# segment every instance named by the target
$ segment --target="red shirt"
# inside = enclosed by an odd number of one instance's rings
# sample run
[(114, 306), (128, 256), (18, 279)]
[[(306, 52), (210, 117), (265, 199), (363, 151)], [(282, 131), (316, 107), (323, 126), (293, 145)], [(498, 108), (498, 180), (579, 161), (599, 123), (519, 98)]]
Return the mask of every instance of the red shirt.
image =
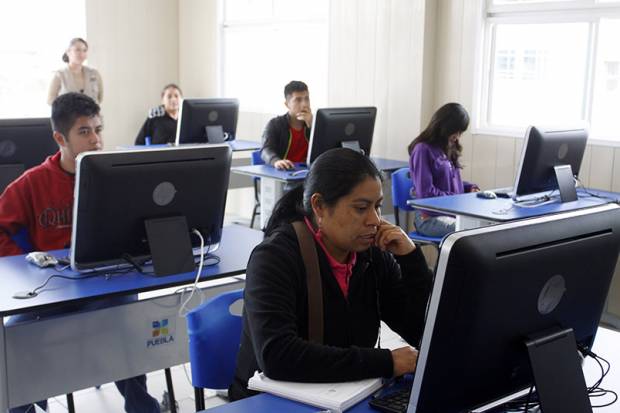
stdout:
[(306, 224), (313, 235), (314, 239), (321, 247), (326, 255), (334, 276), (345, 298), (348, 297), (349, 280), (352, 274), (352, 269), (356, 262), (356, 253), (351, 251), (348, 262), (344, 263), (340, 263), (330, 255), (326, 248), (319, 231), (315, 231), (308, 218), (304, 218)]
[(301, 129), (294, 129), (293, 127), (289, 127), (289, 145), (286, 153), (284, 158), (293, 162), (306, 162), (307, 158), (308, 144), (305, 134), (305, 126)]
[(38, 251), (45, 251), (65, 248), (69, 246), (71, 238), (73, 197), (74, 193), (75, 176), (64, 171), (60, 166), (60, 151), (48, 158), (42, 164), (28, 170), (8, 186), (0, 196), (0, 256), (23, 254), (22, 250), (11, 240), (11, 236), (19, 232), (22, 228), (26, 228), (33, 248)]

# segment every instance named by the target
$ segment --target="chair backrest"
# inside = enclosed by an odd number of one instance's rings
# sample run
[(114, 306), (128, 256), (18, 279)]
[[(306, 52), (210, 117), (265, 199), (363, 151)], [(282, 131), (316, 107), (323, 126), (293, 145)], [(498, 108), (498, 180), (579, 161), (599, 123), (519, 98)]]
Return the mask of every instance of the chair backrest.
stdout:
[(261, 157), (261, 150), (256, 150), (251, 153), (251, 164), (254, 165), (261, 165), (265, 163)]
[(186, 315), (189, 340), (189, 350), (193, 387), (216, 389), (225, 389), (232, 383), (236, 364), (236, 358), (240, 342), (242, 327), (242, 318), (230, 313), (230, 307), (234, 302), (243, 298), (243, 290), (238, 290), (223, 293), (202, 304)]
[(405, 211), (411, 211), (415, 210), (411, 206), (407, 205), (407, 200), (412, 198), (411, 194), (413, 186), (409, 171), (409, 168), (405, 167), (406, 168), (401, 168), (392, 173), (391, 177), (392, 189), (392, 200), (393, 206)]
[(30, 239), (29, 234), (26, 228), (22, 228), (22, 229), (11, 237), (12, 241), (16, 243), (20, 248), (24, 254), (34, 251), (34, 248), (31, 243)]

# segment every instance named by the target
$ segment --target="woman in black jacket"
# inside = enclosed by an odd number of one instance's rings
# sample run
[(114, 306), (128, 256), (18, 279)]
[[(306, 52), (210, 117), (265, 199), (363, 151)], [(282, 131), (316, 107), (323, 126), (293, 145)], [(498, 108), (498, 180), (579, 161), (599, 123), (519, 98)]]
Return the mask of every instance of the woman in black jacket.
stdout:
[[(277, 204), (265, 230), (265, 239), (253, 252), (248, 264), (244, 300), (243, 329), (234, 382), (229, 390), (230, 399), (235, 400), (255, 394), (246, 388), (248, 380), (257, 369), (273, 379), (306, 382), (332, 382), (396, 376), (414, 371), (418, 352), (409, 346), (392, 351), (375, 347), (379, 338), (381, 320), (413, 346), (418, 345), (423, 329), (426, 307), (431, 285), (431, 275), (422, 254), (402, 230), (382, 219), (380, 209), (383, 198), (381, 174), (369, 158), (349, 149), (335, 149), (320, 155), (312, 165), (304, 184), (287, 193)], [(308, 291), (305, 267), (295, 231), (291, 224), (299, 220), (312, 233), (318, 254), (323, 304), (323, 331), (321, 343), (309, 340)]]

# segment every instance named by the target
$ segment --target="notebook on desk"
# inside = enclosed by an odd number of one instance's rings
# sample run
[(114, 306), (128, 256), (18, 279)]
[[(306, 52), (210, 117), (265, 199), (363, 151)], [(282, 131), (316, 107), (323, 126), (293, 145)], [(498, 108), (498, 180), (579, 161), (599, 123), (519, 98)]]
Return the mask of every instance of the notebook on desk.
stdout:
[(306, 383), (282, 381), (269, 379), (263, 373), (255, 372), (254, 376), (248, 381), (248, 388), (254, 390), (265, 392), (281, 397), (301, 402), (310, 405), (336, 412), (342, 412), (359, 402), (377, 390), (382, 387), (382, 379), (379, 378), (348, 382), (334, 383)]

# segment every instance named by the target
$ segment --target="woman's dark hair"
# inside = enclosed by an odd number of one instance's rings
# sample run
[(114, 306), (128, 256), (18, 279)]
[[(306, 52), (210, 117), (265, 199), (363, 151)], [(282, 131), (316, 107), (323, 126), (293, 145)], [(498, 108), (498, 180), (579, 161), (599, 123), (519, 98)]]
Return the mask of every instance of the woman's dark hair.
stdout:
[(464, 107), (458, 103), (447, 103), (441, 107), (434, 113), (428, 126), (408, 145), (408, 151), (410, 156), (416, 144), (423, 142), (441, 148), (456, 167), (461, 168), (459, 161), (463, 147), (457, 141), (454, 145), (450, 145), (449, 138), (452, 134), (464, 132), (468, 127), (470, 119), (468, 114)]
[[(88, 43), (82, 38), (81, 38), (77, 37), (79, 38), (74, 38), (70, 41), (68, 49), (74, 45), (79, 42), (83, 43), (86, 47), (88, 51)], [(69, 58), (66, 52), (64, 52), (62, 56), (62, 61), (66, 63), (69, 63)]]
[(271, 234), (279, 225), (303, 218), (312, 216), (311, 196), (317, 192), (322, 195), (323, 200), (328, 207), (332, 207), (343, 197), (347, 195), (359, 184), (369, 177), (382, 180), (382, 175), (372, 161), (367, 157), (356, 151), (345, 148), (328, 150), (315, 159), (303, 184), (286, 193), (276, 204), (264, 230), (266, 235)]
[(179, 93), (182, 97), (183, 96), (183, 92), (182, 91), (178, 85), (174, 83), (170, 83), (166, 85), (162, 88), (161, 95), (162, 99), (167, 89), (172, 88), (176, 89)]

